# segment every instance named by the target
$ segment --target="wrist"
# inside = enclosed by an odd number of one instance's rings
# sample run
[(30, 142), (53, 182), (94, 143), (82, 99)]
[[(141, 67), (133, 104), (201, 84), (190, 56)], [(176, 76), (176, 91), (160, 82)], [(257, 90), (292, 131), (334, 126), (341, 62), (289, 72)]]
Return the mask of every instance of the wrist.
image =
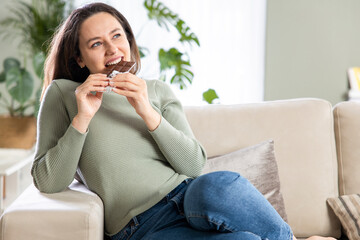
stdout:
[(77, 115), (73, 118), (72, 123), (73, 127), (79, 131), (79, 132), (84, 133), (86, 132), (90, 123), (91, 119), (92, 118), (85, 117), (78, 115)]
[(149, 112), (146, 114), (142, 116), (141, 116), (145, 122), (145, 123), (147, 126), (149, 131), (154, 131), (160, 125), (161, 119), (161, 115), (156, 111), (152, 108), (151, 108)]

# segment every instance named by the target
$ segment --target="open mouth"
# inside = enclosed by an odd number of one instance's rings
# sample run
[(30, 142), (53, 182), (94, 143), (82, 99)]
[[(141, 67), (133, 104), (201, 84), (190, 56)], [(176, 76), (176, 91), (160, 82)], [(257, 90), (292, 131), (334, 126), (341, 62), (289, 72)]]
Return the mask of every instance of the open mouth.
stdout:
[(105, 67), (109, 67), (110, 66), (115, 65), (122, 61), (124, 57), (123, 56), (113, 61), (109, 62), (108, 61), (105, 65)]

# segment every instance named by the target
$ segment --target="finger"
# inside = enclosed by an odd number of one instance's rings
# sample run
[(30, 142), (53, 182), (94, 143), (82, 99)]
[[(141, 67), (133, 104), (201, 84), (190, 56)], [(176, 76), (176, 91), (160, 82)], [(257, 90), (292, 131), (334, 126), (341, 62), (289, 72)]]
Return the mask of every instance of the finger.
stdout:
[[(130, 78), (117, 78), (113, 80), (109, 80), (111, 81), (109, 82), (110, 86), (114, 86), (120, 88), (129, 89), (133, 91), (138, 91), (142, 90), (147, 91), (147, 86), (145, 81), (144, 80), (137, 77), (135, 75), (129, 74)], [(135, 76), (135, 78), (133, 77)]]
[(104, 92), (106, 88), (106, 86), (89, 86), (85, 87), (77, 88), (75, 92), (76, 95), (86, 95), (90, 93), (91, 92)]
[(103, 94), (104, 91), (97, 91), (96, 94), (96, 98), (97, 96), (100, 100), (102, 98)]
[(109, 81), (107, 80), (102, 81), (98, 80), (94, 80), (96, 81), (92, 81), (85, 84), (88, 86), (107, 86), (109, 85)]
[(87, 81), (82, 84), (78, 87), (78, 91), (84, 91), (86, 92), (93, 91), (93, 88), (96, 87), (105, 87), (109, 86), (109, 81), (107, 80), (96, 80), (88, 79)]
[(110, 81), (110, 86), (111, 86), (115, 87), (119, 89), (131, 91), (135, 92), (139, 91), (140, 88), (136, 85), (130, 82), (124, 81), (120, 82), (116, 82), (112, 83)]
[(107, 87), (94, 87), (89, 91), (92, 92), (105, 92), (106, 88)]
[(111, 81), (116, 82), (121, 82), (125, 81), (130, 82), (136, 85), (140, 85), (143, 80), (139, 78), (135, 75), (130, 73), (122, 73), (115, 76), (115, 77), (111, 79)]
[(95, 73), (97, 74), (90, 74), (89, 77), (102, 78), (107, 78), (107, 75), (105, 74), (99, 73)]
[(112, 91), (118, 94), (123, 96), (132, 98), (136, 98), (137, 94), (135, 92), (122, 89), (117, 88), (113, 88)]
[(110, 79), (104, 74), (93, 74), (89, 75), (89, 76), (84, 83), (96, 81), (107, 81)]

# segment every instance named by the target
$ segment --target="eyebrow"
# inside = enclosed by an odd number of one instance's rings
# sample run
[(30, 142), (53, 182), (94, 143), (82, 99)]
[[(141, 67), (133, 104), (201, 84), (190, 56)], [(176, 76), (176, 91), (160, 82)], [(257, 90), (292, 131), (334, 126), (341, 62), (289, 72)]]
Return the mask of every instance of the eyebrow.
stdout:
[[(91, 42), (97, 40), (101, 38), (99, 37), (95, 37), (90, 39), (86, 42), (87, 44), (87, 45)], [(116, 28), (110, 32), (109, 35), (114, 33), (115, 32), (120, 31), (118, 30), (122, 30), (120, 28)]]

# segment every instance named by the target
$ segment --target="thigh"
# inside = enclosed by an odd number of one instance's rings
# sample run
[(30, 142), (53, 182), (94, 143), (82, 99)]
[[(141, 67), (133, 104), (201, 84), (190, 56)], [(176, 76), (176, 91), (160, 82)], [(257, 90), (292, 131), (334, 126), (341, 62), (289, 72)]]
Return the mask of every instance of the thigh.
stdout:
[(147, 235), (144, 239), (147, 240), (176, 240), (180, 239), (203, 240), (230, 240), (228, 239), (235, 240), (261, 240), (260, 236), (247, 232), (243, 232), (223, 233), (212, 231), (211, 232), (207, 231), (201, 231), (194, 229), (184, 220), (183, 222), (178, 222), (177, 224), (170, 226), (166, 228), (160, 229)]
[(283, 239), (291, 239), (292, 232), (290, 228), (271, 205), (255, 187), (246, 179), (234, 172), (224, 171), (203, 175), (192, 181), (185, 194), (184, 201), (184, 209), (187, 220), (192, 227), (199, 230), (207, 231), (236, 232), (250, 232), (263, 238), (282, 240)]

